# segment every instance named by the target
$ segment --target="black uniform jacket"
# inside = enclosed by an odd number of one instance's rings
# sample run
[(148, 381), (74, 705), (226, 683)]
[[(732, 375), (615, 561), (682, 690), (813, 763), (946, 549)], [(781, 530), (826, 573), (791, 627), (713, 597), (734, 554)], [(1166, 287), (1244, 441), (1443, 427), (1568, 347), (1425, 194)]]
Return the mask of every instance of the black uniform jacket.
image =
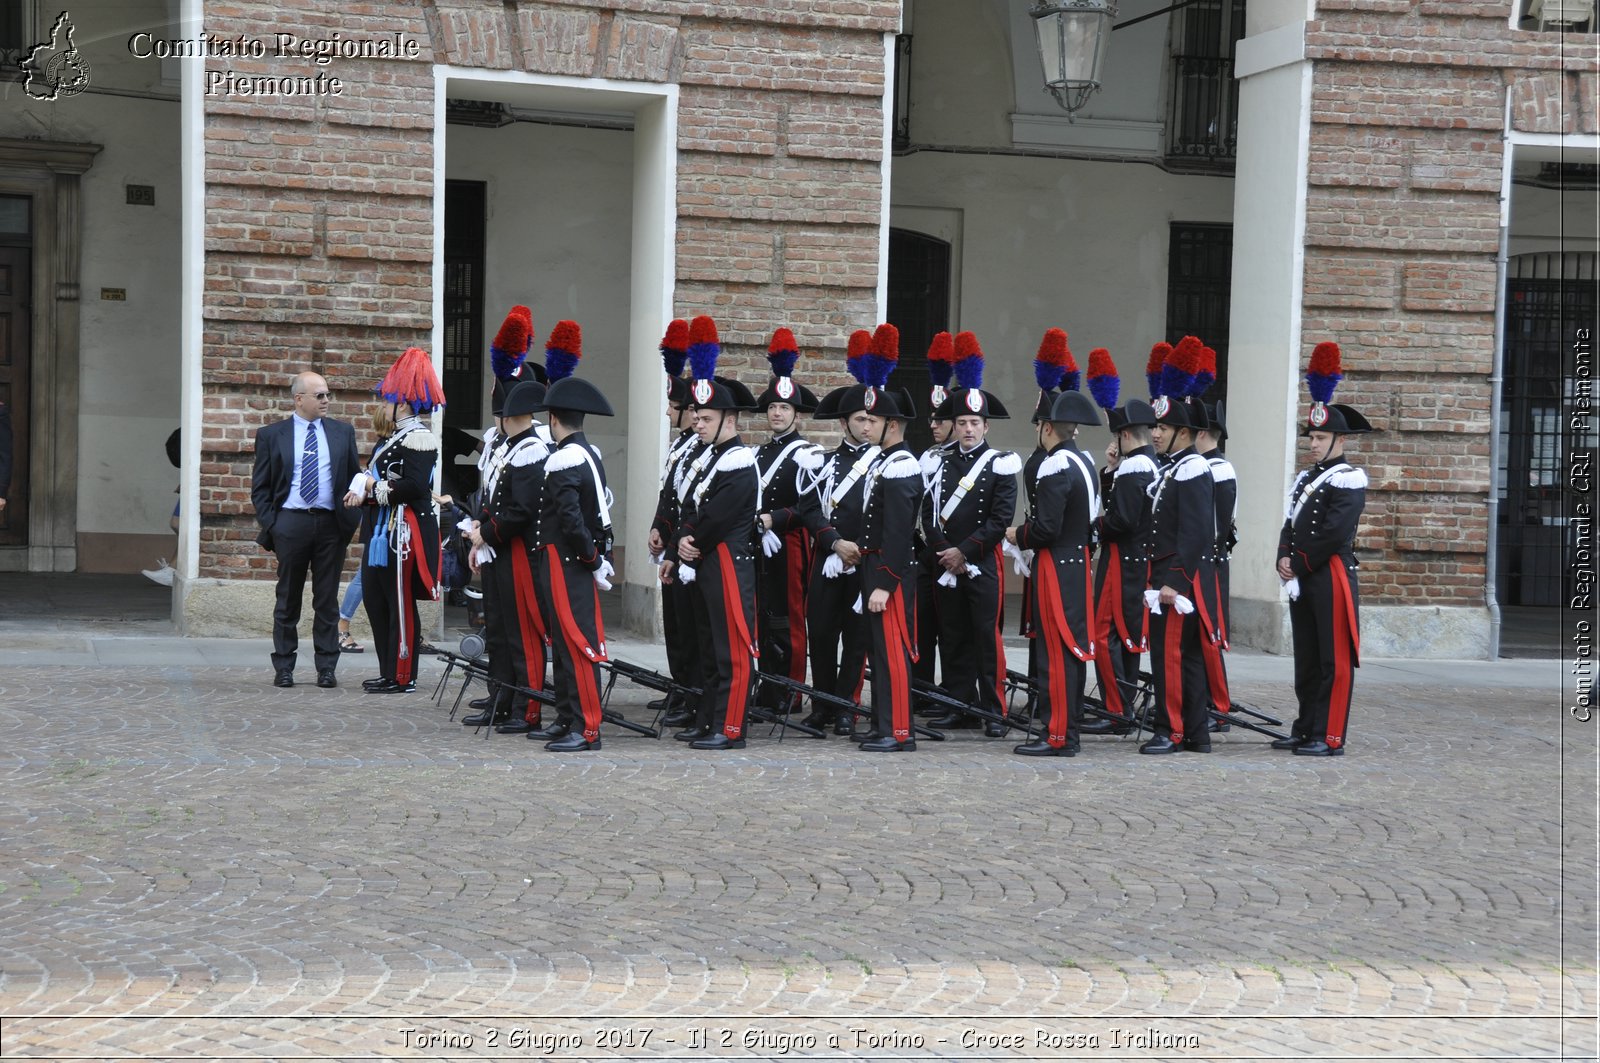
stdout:
[(706, 466), (689, 486), (677, 539), (691, 536), (702, 557), (696, 564), (706, 563), (719, 545), (726, 544), (734, 560), (753, 558), (758, 481), (753, 450), (735, 436), (712, 448), (713, 454)]
[(544, 462), (544, 483), (534, 541), (539, 547), (554, 546), (563, 562), (574, 562), (595, 571), (603, 560), (609, 560), (612, 544), (612, 528), (601, 516), (602, 493), (606, 484), (605, 471), (598, 451), (587, 442), (583, 432), (575, 432), (559, 442)]
[(922, 503), (922, 527), (930, 549), (936, 553), (954, 546), (959, 548), (969, 563), (993, 574), (992, 552), (1002, 541), (1016, 511), (1016, 475), (1022, 468), (1021, 458), (1011, 452), (997, 452), (986, 463), (948, 519), (940, 520), (941, 511), (992, 448), (984, 441), (970, 451), (963, 452), (959, 445), (949, 448), (945, 454), (936, 489), (928, 492)]
[(1196, 589), (1201, 563), (1215, 546), (1214, 486), (1209, 465), (1191, 446), (1175, 454), (1150, 487), (1152, 501), (1147, 546), (1150, 568), (1147, 586), (1158, 589), (1168, 585), (1192, 602), (1198, 602)]
[[(759, 479), (767, 481), (761, 492), (757, 512), (771, 515), (774, 532), (782, 537), (789, 529), (803, 525), (798, 504), (802, 493), (799, 475), (803, 467), (801, 462), (814, 463), (821, 455), (820, 447), (804, 442), (797, 432), (791, 431), (761, 445), (756, 452), (755, 458)], [(798, 441), (802, 444), (792, 450), (788, 449)], [(782, 457), (781, 466), (773, 467)]]
[(915, 589), (913, 532), (923, 489), (919, 459), (902, 441), (884, 451), (869, 474), (870, 492), (866, 498), (859, 544), (863, 553), (865, 568), (862, 591), (864, 598), (880, 588), (891, 592), (903, 586), (906, 597), (914, 602)]
[[(1303, 579), (1324, 568), (1335, 558), (1341, 559), (1348, 568), (1356, 568), (1353, 544), (1365, 501), (1367, 478), (1364, 471), (1349, 465), (1341, 457), (1311, 466), (1300, 474), (1291, 488), (1277, 554), (1280, 559), (1287, 557), (1296, 576)], [(1297, 515), (1292, 512), (1302, 493), (1309, 490), (1311, 495), (1303, 501)], [(1330, 476), (1323, 477), (1329, 469), (1335, 469)]]
[(421, 559), (414, 572), (413, 592), (420, 596), (432, 596), (439, 573), (440, 557), (440, 538), (437, 515), (432, 500), (432, 486), (435, 466), (440, 453), (438, 437), (424, 426), (401, 427), (375, 450), (368, 471), (376, 481), (375, 491), (362, 510), (363, 541), (368, 541), (380, 506), (404, 507), (415, 521), (422, 543), (412, 543), (412, 551), (418, 551)]
[[(1033, 500), (1031, 517), (1017, 530), (1017, 547), (1035, 551), (1033, 575), (1034, 593), (1042, 595), (1053, 584), (1065, 619), (1077, 645), (1087, 651), (1091, 644), (1093, 622), (1091, 597), (1092, 583), (1088, 575), (1088, 548), (1091, 542), (1096, 474), (1092, 462), (1071, 444), (1064, 442), (1053, 448), (1039, 465), (1032, 490)], [(1050, 564), (1055, 579), (1047, 581), (1040, 565)], [(1041, 599), (1041, 611), (1052, 606)]]
[(674, 539), (680, 511), (680, 494), (683, 476), (689, 465), (703, 448), (693, 430), (685, 430), (670, 444), (664, 466), (655, 514), (651, 526), (660, 536), (664, 543), (670, 544)]
[(504, 549), (516, 538), (529, 548), (537, 548), (534, 532), (540, 513), (545, 461), (550, 451), (531, 428), (507, 440), (506, 452), (480, 514), (480, 531), (485, 542), (497, 550)]
[[(844, 540), (859, 543), (862, 526), (864, 491), (867, 476), (864, 471), (835, 503), (830, 516), (826, 509), (824, 493), (830, 497), (851, 476), (853, 468), (865, 456), (874, 461), (878, 454), (877, 449), (869, 444), (854, 445), (845, 438), (833, 452), (824, 458), (815, 472), (819, 479), (815, 489), (802, 495), (798, 504), (801, 520), (814, 535), (817, 557), (824, 559), (837, 541)], [(812, 452), (811, 462), (821, 452)]]

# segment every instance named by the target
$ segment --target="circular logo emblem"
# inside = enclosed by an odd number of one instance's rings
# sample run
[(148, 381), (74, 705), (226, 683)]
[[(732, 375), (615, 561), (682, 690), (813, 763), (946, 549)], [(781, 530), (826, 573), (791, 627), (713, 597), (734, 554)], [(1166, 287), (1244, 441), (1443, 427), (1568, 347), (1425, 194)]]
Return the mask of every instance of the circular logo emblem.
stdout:
[(1166, 396), (1161, 396), (1155, 400), (1152, 405), (1152, 409), (1157, 418), (1165, 417), (1170, 409), (1170, 402)]
[(975, 389), (968, 391), (965, 401), (966, 407), (973, 413), (981, 414), (984, 407), (984, 397), (981, 391)]
[(942, 404), (947, 399), (948, 394), (945, 388), (941, 386), (935, 385), (932, 389), (932, 405), (937, 406)]
[(776, 394), (781, 398), (787, 400), (793, 397), (795, 393), (795, 387), (791, 379), (787, 377), (779, 377), (776, 382), (775, 389)]
[(1327, 407), (1321, 402), (1314, 404), (1310, 413), (1310, 424), (1314, 427), (1320, 428), (1328, 422), (1329, 414)]
[(703, 405), (711, 400), (713, 393), (713, 385), (711, 381), (707, 380), (700, 380), (695, 382), (693, 389), (693, 397), (697, 403)]
[(875, 408), (877, 401), (877, 392), (875, 388), (868, 387), (864, 396), (864, 409), (869, 412)]

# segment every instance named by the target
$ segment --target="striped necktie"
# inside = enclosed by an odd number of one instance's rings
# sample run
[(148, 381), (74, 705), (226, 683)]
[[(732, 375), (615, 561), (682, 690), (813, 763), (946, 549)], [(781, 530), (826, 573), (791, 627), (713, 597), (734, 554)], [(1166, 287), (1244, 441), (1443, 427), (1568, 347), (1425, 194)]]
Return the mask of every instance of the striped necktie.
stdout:
[(319, 489), (318, 436), (315, 421), (307, 426), (304, 451), (302, 459), (301, 480), (299, 491), (301, 499), (307, 506), (315, 506)]

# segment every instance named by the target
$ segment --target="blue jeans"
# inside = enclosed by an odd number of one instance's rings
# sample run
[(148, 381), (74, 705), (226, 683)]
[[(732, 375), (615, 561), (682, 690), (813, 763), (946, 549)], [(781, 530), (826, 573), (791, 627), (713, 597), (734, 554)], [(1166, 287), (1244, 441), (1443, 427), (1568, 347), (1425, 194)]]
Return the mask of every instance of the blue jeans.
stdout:
[(352, 620), (363, 599), (363, 587), (361, 570), (358, 565), (354, 576), (347, 588), (342, 600), (339, 612), (340, 619), (347, 622)]

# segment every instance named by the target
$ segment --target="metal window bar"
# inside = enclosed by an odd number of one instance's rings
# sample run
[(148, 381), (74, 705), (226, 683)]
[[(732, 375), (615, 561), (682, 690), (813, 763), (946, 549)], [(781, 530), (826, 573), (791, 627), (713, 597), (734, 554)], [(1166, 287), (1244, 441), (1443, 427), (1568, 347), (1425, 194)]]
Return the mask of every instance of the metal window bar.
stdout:
[(1497, 593), (1508, 605), (1555, 606), (1561, 603), (1569, 573), (1565, 558), (1568, 538), (1564, 462), (1575, 446), (1595, 446), (1595, 438), (1579, 439), (1572, 434), (1568, 412), (1575, 395), (1571, 350), (1578, 328), (1588, 328), (1594, 336), (1600, 304), (1596, 294), (1597, 256), (1593, 253), (1544, 253), (1513, 256), (1508, 266), (1501, 419), (1500, 521)]
[(1195, 335), (1217, 352), (1217, 379), (1204, 398), (1211, 402), (1227, 394), (1227, 357), (1229, 341), (1233, 229), (1231, 225), (1188, 223), (1173, 223), (1170, 230), (1166, 327), (1166, 342), (1176, 343), (1186, 335)]

